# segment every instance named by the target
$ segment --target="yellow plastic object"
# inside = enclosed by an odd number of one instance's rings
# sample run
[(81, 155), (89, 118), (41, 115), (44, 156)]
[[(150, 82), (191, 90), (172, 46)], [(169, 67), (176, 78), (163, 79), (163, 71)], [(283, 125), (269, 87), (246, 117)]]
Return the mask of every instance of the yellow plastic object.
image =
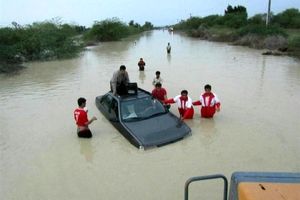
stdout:
[(238, 184), (238, 200), (300, 200), (300, 184), (298, 183), (276, 183), (254, 182), (243, 182)]

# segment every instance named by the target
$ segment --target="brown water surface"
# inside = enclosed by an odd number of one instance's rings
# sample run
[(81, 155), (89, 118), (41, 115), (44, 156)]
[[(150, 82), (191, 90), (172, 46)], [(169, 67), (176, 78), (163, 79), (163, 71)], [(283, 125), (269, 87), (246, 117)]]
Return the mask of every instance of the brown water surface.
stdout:
[[(161, 31), (153, 31), (118, 42), (108, 42), (89, 49), (76, 59), (57, 61), (28, 63), (26, 69), (15, 75), (0, 75), (0, 152), (0, 200), (39, 200), (43, 199), (78, 200), (86, 199), (93, 200), (106, 199), (110, 200), (161, 199), (168, 200), (183, 199), (185, 181), (193, 176), (221, 173), (229, 178), (233, 171), (275, 171), (300, 172), (300, 61), (289, 57), (262, 56), (261, 51), (227, 44), (203, 41)], [(206, 83), (210, 83), (223, 104), (220, 112), (213, 119), (200, 119), (198, 106), (193, 120), (186, 121), (192, 130), (192, 136), (173, 144), (144, 151), (135, 148), (109, 123), (97, 109), (94, 103), (95, 97), (108, 91), (111, 75), (121, 64), (125, 64), (132, 82), (138, 82), (139, 86), (148, 90), (152, 89), (151, 83), (156, 70), (160, 70), (169, 98), (178, 95), (182, 89), (187, 89), (192, 99), (197, 100)], [(95, 136), (90, 140), (77, 139), (73, 111), (77, 106), (76, 100), (80, 95), (86, 97), (90, 117), (94, 115), (99, 118), (90, 127)], [(190, 190), (190, 199), (207, 199), (216, 200), (222, 198), (222, 183), (218, 181), (192, 184)], [(144, 58), (146, 64), (144, 72), (139, 72), (137, 64), (140, 57)], [(166, 46), (169, 41), (172, 47), (171, 55), (166, 55)], [(175, 104), (170, 110), (177, 114)]]

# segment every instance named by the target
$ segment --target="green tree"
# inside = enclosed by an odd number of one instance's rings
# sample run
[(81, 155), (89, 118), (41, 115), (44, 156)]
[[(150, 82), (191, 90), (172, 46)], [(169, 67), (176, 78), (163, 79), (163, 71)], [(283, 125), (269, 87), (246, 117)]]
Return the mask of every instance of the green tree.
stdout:
[(230, 4), (225, 11), (225, 14), (223, 19), (224, 21), (224, 25), (231, 28), (239, 28), (246, 25), (247, 23), (247, 11), (245, 7), (243, 6), (236, 6), (232, 8), (232, 7)]
[(108, 19), (101, 21), (96, 21), (90, 30), (85, 36), (85, 39), (89, 40), (104, 41), (113, 41), (118, 40), (125, 37), (129, 35), (130, 31), (128, 26), (117, 18), (111, 18), (113, 19)]
[(258, 25), (262, 25), (266, 23), (265, 20), (266, 22), (266, 14), (257, 14), (252, 17), (248, 19), (248, 24)]
[(283, 27), (286, 28), (300, 28), (300, 13), (298, 9), (292, 8), (290, 9), (288, 9), (283, 12), (278, 14), (275, 16), (274, 17), (272, 21), (274, 22), (272, 23), (278, 24)]
[(53, 58), (61, 58), (70, 57), (76, 55), (80, 51), (82, 47), (76, 43), (74, 37), (75, 33), (75, 29), (71, 26), (67, 24), (62, 25), (53, 23), (48, 21), (43, 22), (37, 22), (30, 25), (25, 26), (21, 26), (14, 22), (13, 24), (14, 28), (0, 28), (0, 54), (1, 62), (10, 63), (17, 63), (21, 62), (22, 58), (26, 60), (46, 59)]
[(154, 26), (153, 26), (151, 22), (146, 21), (142, 27), (143, 30), (149, 30), (153, 29)]
[(245, 7), (244, 6), (240, 6), (240, 5), (232, 7), (231, 5), (228, 5), (227, 9), (225, 11), (225, 15), (235, 13), (247, 13), (247, 11)]
[(132, 20), (128, 23), (129, 25), (130, 26), (134, 26), (134, 20)]
[(217, 25), (222, 25), (224, 24), (222, 18), (224, 17), (217, 15), (210, 15), (208, 16), (207, 16), (203, 18), (202, 18), (201, 22), (203, 25), (211, 27)]

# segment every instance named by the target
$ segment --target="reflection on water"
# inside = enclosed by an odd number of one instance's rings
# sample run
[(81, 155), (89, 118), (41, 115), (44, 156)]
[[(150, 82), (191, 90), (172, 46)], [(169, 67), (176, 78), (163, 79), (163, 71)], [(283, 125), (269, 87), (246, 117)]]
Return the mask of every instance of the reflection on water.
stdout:
[(169, 65), (171, 62), (171, 54), (167, 54), (167, 58)]
[(80, 153), (84, 156), (86, 161), (88, 162), (92, 162), (93, 160), (93, 148), (91, 143), (91, 139), (78, 139), (80, 146)]
[[(102, 43), (83, 52), (81, 56), (75, 59), (55, 61), (27, 63), (28, 67), (19, 73), (11, 76), (0, 75), (0, 122), (1, 126), (0, 135), (0, 171), (1, 199), (26, 199), (30, 200), (45, 199), (121, 199), (167, 199), (182, 199), (183, 184), (190, 177), (218, 173), (223, 173), (229, 178), (233, 171), (285, 171), (296, 172), (300, 170), (299, 138), (300, 126), (300, 113), (296, 108), (300, 107), (300, 62), (290, 57), (264, 57), (259, 50), (199, 40), (164, 31), (154, 31), (133, 36), (122, 41)], [(198, 106), (193, 119), (185, 122), (192, 128), (192, 136), (175, 143), (146, 151), (138, 150), (125, 139), (106, 119), (97, 109), (94, 102), (96, 96), (106, 93), (109, 89), (109, 81), (113, 73), (122, 64), (126, 65), (130, 80), (149, 92), (153, 89), (152, 82), (156, 71), (160, 71), (169, 97), (174, 97), (183, 89), (187, 89), (191, 98), (195, 101), (203, 91), (203, 86), (208, 83), (212, 85), (213, 91), (218, 94), (222, 104), (221, 111), (215, 115), (214, 119), (201, 119)], [(77, 99), (82, 96), (86, 98), (90, 116), (94, 115), (99, 119), (90, 125), (93, 135), (91, 140), (79, 140), (74, 132), (75, 126), (73, 114)], [(147, 67), (144, 72), (137, 69), (137, 60), (142, 57), (147, 61)], [(212, 186), (202, 192), (212, 195), (204, 199), (220, 199)], [(166, 45), (169, 41), (173, 47), (170, 55), (166, 54)], [(169, 109), (178, 116), (176, 104)], [(196, 190), (192, 192), (198, 197), (203, 195)], [(157, 180), (165, 187), (157, 187)]]
[(214, 119), (211, 119), (201, 118), (200, 122), (201, 124), (201, 132), (205, 137), (209, 137), (211, 138), (217, 131), (216, 126), (215, 128), (215, 123)]
[(201, 137), (201, 143), (206, 146), (212, 144), (217, 136), (219, 132), (218, 131), (216, 127), (215, 128), (215, 123), (214, 119), (207, 119), (203, 118), (200, 120), (201, 126), (199, 129), (200, 130), (203, 137)]
[(139, 71), (139, 79), (142, 84), (143, 84), (146, 77), (145, 72), (143, 71)]

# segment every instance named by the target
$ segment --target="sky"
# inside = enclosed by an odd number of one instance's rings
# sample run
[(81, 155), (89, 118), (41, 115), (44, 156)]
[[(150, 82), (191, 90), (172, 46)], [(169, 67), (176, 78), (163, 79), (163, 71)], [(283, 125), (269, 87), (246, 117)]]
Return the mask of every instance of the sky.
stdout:
[[(268, 4), (268, 0), (0, 0), (0, 27), (9, 26), (14, 21), (21, 25), (31, 24), (34, 22), (41, 22), (47, 20), (58, 19), (63, 23), (82, 25), (87, 27), (91, 27), (95, 21), (99, 21), (115, 17), (119, 18), (122, 21), (127, 23), (132, 20), (142, 25), (147, 21), (156, 26), (171, 25), (188, 18), (191, 16), (203, 17), (214, 14), (223, 15), (228, 5), (236, 6), (241, 5), (247, 8), (248, 16), (250, 17), (256, 14), (267, 12)], [(296, 8), (300, 10), (300, 0), (271, 0), (271, 10), (275, 15), (289, 8)]]

